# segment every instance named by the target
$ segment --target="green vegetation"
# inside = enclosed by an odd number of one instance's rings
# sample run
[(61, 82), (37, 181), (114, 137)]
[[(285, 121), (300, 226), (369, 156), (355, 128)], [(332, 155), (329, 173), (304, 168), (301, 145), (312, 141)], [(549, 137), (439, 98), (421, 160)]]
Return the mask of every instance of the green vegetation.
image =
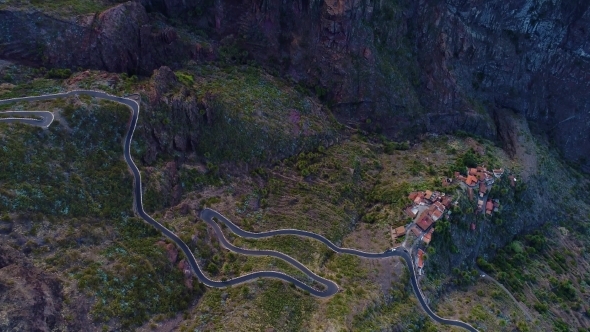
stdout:
[(192, 75), (191, 74), (179, 71), (177, 71), (176, 73), (175, 71), (175, 75), (181, 83), (187, 86), (191, 86), (194, 82), (194, 79)]
[(384, 329), (384, 328), (403, 331), (427, 331), (432, 332), (437, 331), (435, 324), (418, 308), (418, 304), (415, 298), (411, 297), (411, 291), (409, 287), (409, 272), (404, 267), (404, 272), (399, 281), (393, 284), (388, 295), (392, 298), (387, 303), (367, 308), (361, 313), (355, 316), (352, 324), (354, 331), (372, 331)]
[(65, 79), (69, 78), (72, 74), (71, 70), (69, 69), (64, 69), (52, 68), (45, 74), (45, 78), (52, 79)]
[[(234, 244), (238, 246), (259, 249), (269, 249), (278, 251), (288, 255), (296, 259), (309, 268), (313, 270), (312, 264), (314, 264), (316, 259), (316, 253), (322, 253), (327, 256), (331, 256), (333, 252), (324, 245), (319, 242), (294, 236), (277, 236), (269, 238), (257, 240), (241, 239), (235, 239)], [(243, 242), (247, 246), (242, 246)]]
[(131, 218), (132, 179), (122, 157), (122, 142), (131, 111), (120, 105), (81, 97), (75, 101), (71, 99), (61, 99), (30, 105), (38, 108), (59, 108), (68, 124), (56, 122), (47, 130), (20, 124), (0, 124), (0, 208), (3, 220), (10, 220), (9, 212), (17, 215), (16, 220), (31, 220), (30, 228), (24, 225), (26, 233), (21, 235), (29, 239), (21, 248), (66, 279), (74, 277), (78, 289), (94, 299), (91, 311), (94, 320), (127, 329), (138, 326), (155, 314), (171, 315), (186, 308), (203, 289), (196, 282), (192, 291), (184, 286), (184, 275), (177, 267), (169, 262), (163, 249), (156, 245), (161, 235), (140, 219)]
[(269, 286), (265, 290), (257, 299), (254, 305), (259, 306), (264, 313), (264, 324), (278, 330), (285, 331), (301, 331), (303, 326), (307, 324), (306, 320), (316, 305), (314, 300), (309, 296), (296, 291), (284, 283), (276, 281), (269, 281)]
[[(223, 161), (245, 161), (249, 163), (259, 164), (297, 153), (317, 146), (321, 138), (334, 136), (331, 128), (335, 125), (327, 111), (310, 98), (302, 95), (288, 86), (285, 82), (252, 67), (231, 67), (223, 69), (211, 66), (197, 66), (175, 73), (180, 81), (196, 91), (198, 100), (203, 100), (208, 109), (207, 115), (216, 118), (212, 125), (200, 125), (201, 137), (196, 148), (200, 155), (209, 155), (208, 161), (216, 163)], [(164, 121), (169, 115), (162, 109), (161, 114), (145, 121)], [(169, 127), (184, 125), (184, 123), (170, 123)]]
[(72, 217), (96, 217), (115, 218), (130, 212), (131, 204), (130, 192), (131, 188), (131, 178), (126, 165), (121, 159), (122, 149), (121, 144), (129, 114), (128, 109), (112, 104), (90, 105), (83, 107), (75, 106), (64, 102), (64, 116), (68, 121), (71, 131), (56, 123), (46, 130), (19, 124), (12, 125), (0, 124), (4, 134), (0, 139), (0, 209), (15, 212), (41, 213), (46, 215)]
[(125, 218), (117, 223), (117, 229), (120, 236), (117, 242), (102, 251), (101, 255), (107, 259), (107, 263), (94, 262), (79, 272), (75, 274), (79, 286), (89, 294), (96, 297), (96, 301), (91, 313), (96, 320), (107, 322), (117, 319), (124, 329), (139, 325), (154, 315), (160, 313), (173, 315), (177, 312), (188, 308), (194, 296), (202, 290), (197, 282), (192, 291), (184, 286), (184, 274), (168, 261), (163, 249), (155, 245), (159, 238), (159, 233), (140, 219), (136, 218)]
[[(56, 93), (61, 92), (61, 87), (53, 80), (42, 78), (37, 78), (33, 80), (28, 80), (22, 83), (15, 85), (12, 89), (8, 90), (0, 90), (0, 98), (5, 99), (14, 98), (31, 95), (36, 95)], [(10, 105), (4, 105), (1, 107), (10, 107)]]

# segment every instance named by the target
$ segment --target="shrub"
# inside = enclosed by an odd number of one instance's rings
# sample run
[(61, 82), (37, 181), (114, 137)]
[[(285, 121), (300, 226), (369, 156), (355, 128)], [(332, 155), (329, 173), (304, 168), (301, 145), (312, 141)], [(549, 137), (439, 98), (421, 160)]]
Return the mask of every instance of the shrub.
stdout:
[(190, 86), (194, 83), (194, 79), (193, 76), (187, 73), (182, 72), (178, 71), (179, 72), (175, 72), (175, 74), (178, 79), (181, 83), (185, 85)]
[(52, 68), (45, 74), (45, 78), (54, 79), (65, 79), (69, 78), (72, 74), (72, 71), (69, 69), (64, 69)]

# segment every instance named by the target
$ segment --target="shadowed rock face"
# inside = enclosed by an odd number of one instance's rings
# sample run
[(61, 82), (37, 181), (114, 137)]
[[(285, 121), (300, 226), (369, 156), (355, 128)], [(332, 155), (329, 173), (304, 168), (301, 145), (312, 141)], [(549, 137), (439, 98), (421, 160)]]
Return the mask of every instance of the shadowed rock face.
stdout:
[(114, 72), (122, 72), (148, 74), (154, 69), (165, 63), (172, 65), (187, 58), (189, 54), (177, 40), (177, 36), (171, 28), (156, 29), (152, 27), (144, 7), (136, 2), (128, 2), (108, 9), (100, 14), (68, 19), (68, 20), (51, 17), (41, 13), (16, 10), (0, 10), (0, 58), (12, 60), (22, 60), (49, 67), (90, 68), (101, 69)]
[(450, 0), (422, 1), (323, 0), (267, 1), (142, 0), (118, 5), (98, 15), (64, 21), (40, 14), (11, 10), (0, 10), (0, 58), (26, 60), (54, 67), (84, 67), (149, 75), (152, 70), (164, 65), (173, 67), (192, 57), (197, 58), (201, 45), (180, 41), (173, 28), (155, 28), (146, 12), (158, 12), (182, 21), (188, 26), (208, 31), (214, 50), (228, 44), (247, 50), (249, 57), (309, 87), (324, 98), (341, 121), (385, 134), (392, 138), (403, 138), (427, 131), (441, 133), (463, 130), (497, 140), (497, 127), (493, 116), (496, 109), (509, 109), (523, 115), (539, 129), (548, 135), (570, 161), (580, 162), (590, 169), (590, 120), (590, 3), (582, 0), (533, 1), (529, 0), (501, 1)]
[(65, 324), (62, 313), (63, 296), (60, 282), (55, 278), (28, 263), (23, 254), (7, 246), (0, 246), (0, 306), (2, 314), (0, 321), (0, 330), (5, 331), (51, 331)]
[(424, 81), (433, 88), (424, 90), (425, 95), (424, 102), (427, 108), (443, 110), (465, 102), (470, 96), (485, 101), (494, 108), (506, 108), (523, 115), (551, 137), (567, 159), (585, 164), (587, 171), (590, 160), (582, 160), (590, 151), (590, 50), (590, 4), (585, 1), (558, 1), (554, 3), (534, 1), (454, 1), (448, 0), (432, 5), (422, 4), (416, 14), (417, 20), (422, 23), (422, 32), (417, 39), (418, 48), (425, 51), (417, 53), (425, 69)]
[(524, 116), (538, 128), (548, 135), (570, 161), (580, 162), (590, 169), (590, 130), (590, 5), (587, 1), (476, 1), (472, 0), (398, 1), (396, 6), (384, 2), (355, 0), (293, 1), (286, 3), (259, 1), (220, 1), (208, 11), (212, 29), (221, 36), (241, 36), (240, 44), (261, 62), (273, 66), (298, 81), (327, 92), (327, 97), (340, 120), (383, 132), (392, 138), (425, 131), (444, 133), (463, 130), (493, 139), (498, 138), (493, 116), (496, 109), (509, 109)]

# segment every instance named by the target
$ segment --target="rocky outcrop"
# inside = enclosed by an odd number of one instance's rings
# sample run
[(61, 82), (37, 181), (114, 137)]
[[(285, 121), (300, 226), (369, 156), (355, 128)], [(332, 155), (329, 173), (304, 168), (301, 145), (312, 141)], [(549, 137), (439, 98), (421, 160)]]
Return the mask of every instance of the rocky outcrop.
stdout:
[(31, 62), (48, 67), (102, 69), (108, 71), (150, 75), (152, 70), (164, 64), (172, 65), (177, 64), (190, 57), (190, 46), (181, 44), (174, 29), (169, 27), (155, 28), (142, 5), (136, 2), (128, 2), (113, 7), (99, 14), (69, 19), (55, 18), (42, 13), (13, 9), (0, 10), (0, 58), (18, 61)]
[[(169, 67), (164, 66), (154, 71), (147, 90), (148, 103), (144, 105), (152, 114), (143, 114), (149, 117), (139, 128), (148, 143), (147, 150), (144, 154), (143, 158), (146, 163), (152, 163), (159, 153), (177, 151), (183, 153), (192, 152), (197, 145), (203, 123), (207, 122), (208, 113), (204, 112), (205, 106), (198, 101), (194, 93), (179, 83), (177, 78)], [(162, 119), (158, 119), (158, 114), (163, 114)], [(205, 114), (205, 118), (201, 113), (201, 109)]]
[(158, 241), (156, 244), (164, 249), (166, 252), (167, 257), (170, 263), (174, 265), (175, 264), (178, 257), (178, 251), (174, 244), (170, 243), (166, 243), (163, 241)]
[(23, 254), (8, 246), (0, 246), (0, 309), (0, 330), (5, 331), (52, 331), (65, 326), (65, 322), (62, 311), (63, 301), (62, 287), (60, 282), (54, 277), (44, 272), (27, 262), (27, 258)]

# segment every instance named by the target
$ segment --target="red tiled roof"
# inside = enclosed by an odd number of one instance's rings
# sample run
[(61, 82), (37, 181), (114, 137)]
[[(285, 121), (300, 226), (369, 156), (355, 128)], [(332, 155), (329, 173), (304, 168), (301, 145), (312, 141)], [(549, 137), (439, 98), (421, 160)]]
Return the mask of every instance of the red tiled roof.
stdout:
[(400, 226), (394, 229), (394, 233), (398, 236), (404, 235), (406, 232), (405, 228), (404, 226)]
[(477, 173), (477, 169), (475, 168), (470, 168), (468, 174), (468, 175), (475, 176)]
[(413, 201), (420, 193), (418, 192), (411, 192), (408, 197), (409, 199)]
[(424, 235), (423, 240), (423, 241), (425, 244), (429, 244), (431, 242), (433, 231), (434, 233), (434, 229), (431, 229), (429, 232)]
[(425, 197), (426, 199), (430, 199), (433, 193), (432, 191), (428, 190), (426, 190), (424, 198)]
[(418, 266), (419, 268), (423, 268), (424, 264), (423, 255), (424, 255), (424, 251), (420, 249), (418, 251)]
[(413, 208), (411, 205), (409, 208), (408, 206), (405, 210), (406, 214), (411, 217), (412, 217), (412, 218), (416, 216), (413, 212), (412, 210)]
[(421, 220), (416, 223), (422, 230), (425, 230), (432, 225), (433, 221), (431, 217), (429, 216), (425, 216), (424, 218), (420, 219)]
[(438, 202), (438, 201), (434, 203), (434, 206), (441, 211), (444, 211), (445, 210), (445, 206), (440, 202)]
[(439, 210), (435, 210), (432, 214), (433, 215), (433, 219), (439, 220), (443, 213), (443, 212)]
[(479, 189), (480, 193), (484, 193), (488, 190), (487, 189), (486, 185), (482, 182), (483, 183), (480, 183)]
[(494, 206), (493, 202), (490, 200), (488, 200), (486, 204), (486, 210), (491, 211), (493, 210)]
[(478, 181), (478, 180), (475, 176), (469, 175), (466, 180), (467, 181), (465, 181), (467, 185), (471, 186), (477, 183)]
[(482, 172), (479, 172), (477, 175), (477, 176), (480, 181), (484, 181), (486, 178), (486, 174)]

